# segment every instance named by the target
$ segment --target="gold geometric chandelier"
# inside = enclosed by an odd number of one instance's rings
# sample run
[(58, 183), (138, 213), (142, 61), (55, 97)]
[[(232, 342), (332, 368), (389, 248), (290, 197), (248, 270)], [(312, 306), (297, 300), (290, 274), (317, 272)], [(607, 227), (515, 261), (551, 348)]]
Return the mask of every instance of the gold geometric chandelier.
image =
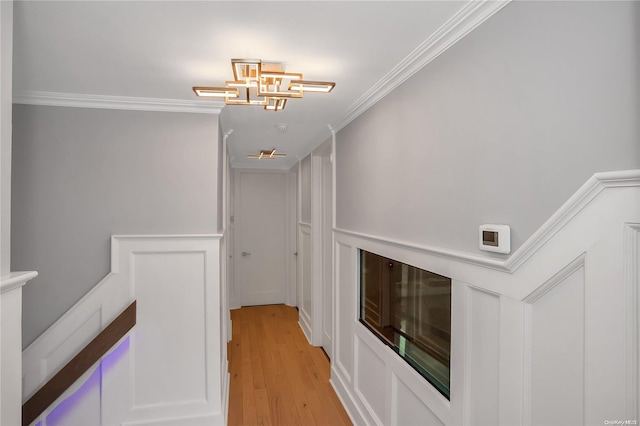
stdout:
[(301, 73), (285, 73), (283, 63), (253, 59), (231, 59), (234, 80), (225, 82), (225, 87), (192, 87), (195, 94), (200, 97), (212, 97), (225, 98), (226, 105), (253, 105), (264, 106), (264, 110), (279, 111), (284, 109), (289, 98), (302, 98), (305, 92), (330, 93), (335, 86), (335, 82), (305, 81)]
[(286, 154), (282, 153), (275, 153), (276, 149), (274, 148), (270, 150), (261, 150), (259, 154), (251, 154), (247, 155), (247, 158), (260, 159), (270, 159), (281, 158), (286, 157)]

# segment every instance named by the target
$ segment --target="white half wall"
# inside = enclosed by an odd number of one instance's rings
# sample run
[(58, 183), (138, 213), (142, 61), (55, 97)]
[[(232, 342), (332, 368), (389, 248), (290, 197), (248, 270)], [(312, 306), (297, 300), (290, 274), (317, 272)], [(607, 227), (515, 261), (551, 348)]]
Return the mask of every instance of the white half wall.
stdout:
[(310, 224), (300, 222), (298, 225), (298, 280), (298, 297), (299, 323), (308, 341), (311, 343), (313, 338), (312, 334), (313, 308), (313, 283), (312, 228)]
[[(607, 421), (639, 420), (638, 320), (640, 273), (640, 170), (596, 174), (507, 261), (497, 262), (467, 254), (337, 229), (335, 233), (335, 257), (337, 298), (335, 347), (331, 381), (356, 424), (409, 425), (418, 423), (439, 424), (529, 425), (572, 424), (603, 425)], [(360, 248), (452, 278), (451, 396), (449, 401), (358, 321), (359, 312), (358, 252)]]
[(51, 424), (67, 424), (140, 425), (144, 424), (225, 425), (228, 384), (226, 352), (228, 315), (224, 312), (224, 290), (220, 283), (221, 235), (176, 235), (172, 236), (112, 236), (112, 271), (99, 284), (23, 352), (24, 400), (29, 397), (133, 301), (137, 300), (137, 322), (134, 328), (91, 370), (61, 397), (34, 423)]

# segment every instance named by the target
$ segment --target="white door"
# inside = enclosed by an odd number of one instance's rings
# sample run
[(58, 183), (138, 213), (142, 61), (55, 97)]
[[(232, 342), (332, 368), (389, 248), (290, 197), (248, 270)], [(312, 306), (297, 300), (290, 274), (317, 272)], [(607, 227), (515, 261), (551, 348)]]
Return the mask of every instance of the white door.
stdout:
[(253, 172), (236, 170), (235, 248), (234, 260), (235, 272), (235, 285), (242, 306), (285, 303), (286, 267), (285, 263), (286, 179), (286, 173)]
[(332, 261), (332, 240), (333, 218), (333, 205), (332, 164), (329, 156), (322, 158), (322, 244), (323, 294), (322, 346), (329, 357), (332, 357), (333, 317), (333, 289), (332, 284), (333, 280)]

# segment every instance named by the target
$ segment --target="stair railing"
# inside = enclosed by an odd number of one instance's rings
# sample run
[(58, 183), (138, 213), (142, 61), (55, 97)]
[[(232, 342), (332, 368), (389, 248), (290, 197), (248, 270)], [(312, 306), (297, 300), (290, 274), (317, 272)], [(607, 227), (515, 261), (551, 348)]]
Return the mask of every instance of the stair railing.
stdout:
[(35, 420), (74, 383), (97, 362), (119, 341), (131, 330), (136, 323), (136, 302), (135, 300), (106, 327), (57, 373), (48, 381), (32, 396), (22, 405), (22, 426), (28, 426)]

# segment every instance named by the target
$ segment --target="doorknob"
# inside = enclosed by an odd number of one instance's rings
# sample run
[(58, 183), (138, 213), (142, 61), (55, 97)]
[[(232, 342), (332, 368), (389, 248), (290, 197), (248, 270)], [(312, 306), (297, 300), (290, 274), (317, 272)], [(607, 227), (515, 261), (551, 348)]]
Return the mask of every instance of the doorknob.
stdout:
[(251, 254), (252, 253), (248, 252), (243, 251), (241, 254), (243, 257), (250, 256)]

